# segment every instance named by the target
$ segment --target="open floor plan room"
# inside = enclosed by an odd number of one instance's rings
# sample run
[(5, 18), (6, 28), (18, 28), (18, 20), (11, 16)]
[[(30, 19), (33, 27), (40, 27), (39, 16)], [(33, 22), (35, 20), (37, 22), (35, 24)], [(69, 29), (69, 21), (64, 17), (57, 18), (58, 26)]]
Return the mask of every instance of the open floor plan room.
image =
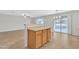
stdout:
[(79, 49), (79, 24), (78, 26), (79, 22), (79, 10), (0, 10), (0, 49)]

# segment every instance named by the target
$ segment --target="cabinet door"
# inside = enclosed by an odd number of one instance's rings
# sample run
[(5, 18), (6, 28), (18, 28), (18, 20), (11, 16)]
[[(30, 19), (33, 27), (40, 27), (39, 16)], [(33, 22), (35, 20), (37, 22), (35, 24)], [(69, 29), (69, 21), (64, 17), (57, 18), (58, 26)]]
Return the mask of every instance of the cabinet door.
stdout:
[(51, 29), (48, 29), (48, 41), (50, 41), (51, 37)]
[(28, 48), (35, 48), (36, 47), (35, 44), (36, 40), (35, 42), (36, 35), (35, 37), (35, 32), (30, 30), (28, 30)]
[(42, 46), (42, 31), (37, 31), (36, 34), (36, 48), (38, 48)]
[(47, 43), (47, 41), (48, 37), (46, 36), (48, 36), (47, 33), (48, 32), (46, 28), (44, 31), (43, 29), (43, 44)]

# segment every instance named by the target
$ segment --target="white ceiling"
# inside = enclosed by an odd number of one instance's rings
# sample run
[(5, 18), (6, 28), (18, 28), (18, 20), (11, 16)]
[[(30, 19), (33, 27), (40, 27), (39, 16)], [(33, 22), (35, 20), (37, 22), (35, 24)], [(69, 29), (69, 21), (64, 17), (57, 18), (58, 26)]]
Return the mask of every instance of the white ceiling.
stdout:
[(13, 15), (21, 15), (22, 16), (24, 14), (28, 16), (34, 17), (45, 16), (43, 15), (54, 14), (64, 12), (71, 11), (69, 10), (0, 10), (0, 14), (4, 14)]

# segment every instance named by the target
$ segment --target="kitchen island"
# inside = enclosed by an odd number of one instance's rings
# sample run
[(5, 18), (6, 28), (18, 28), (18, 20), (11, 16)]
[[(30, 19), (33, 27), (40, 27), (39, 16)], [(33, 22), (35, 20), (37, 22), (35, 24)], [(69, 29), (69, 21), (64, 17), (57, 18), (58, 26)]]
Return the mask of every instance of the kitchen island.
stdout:
[(28, 27), (27, 32), (28, 30), (28, 48), (40, 48), (41, 47), (45, 44), (50, 41), (51, 37), (51, 27), (49, 26), (37, 26), (33, 27)]

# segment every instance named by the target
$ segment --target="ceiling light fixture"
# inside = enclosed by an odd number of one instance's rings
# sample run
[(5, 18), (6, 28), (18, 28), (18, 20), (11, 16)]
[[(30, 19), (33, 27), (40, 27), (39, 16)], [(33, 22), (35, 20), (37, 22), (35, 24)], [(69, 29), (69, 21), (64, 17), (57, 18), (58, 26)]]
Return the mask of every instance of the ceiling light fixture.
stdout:
[(31, 16), (28, 14), (23, 13), (21, 14), (24, 18), (29, 17)]
[[(59, 19), (62, 17), (60, 16), (53, 16), (53, 18), (54, 20)], [(55, 14), (57, 14), (59, 10), (54, 11), (57, 13)]]

